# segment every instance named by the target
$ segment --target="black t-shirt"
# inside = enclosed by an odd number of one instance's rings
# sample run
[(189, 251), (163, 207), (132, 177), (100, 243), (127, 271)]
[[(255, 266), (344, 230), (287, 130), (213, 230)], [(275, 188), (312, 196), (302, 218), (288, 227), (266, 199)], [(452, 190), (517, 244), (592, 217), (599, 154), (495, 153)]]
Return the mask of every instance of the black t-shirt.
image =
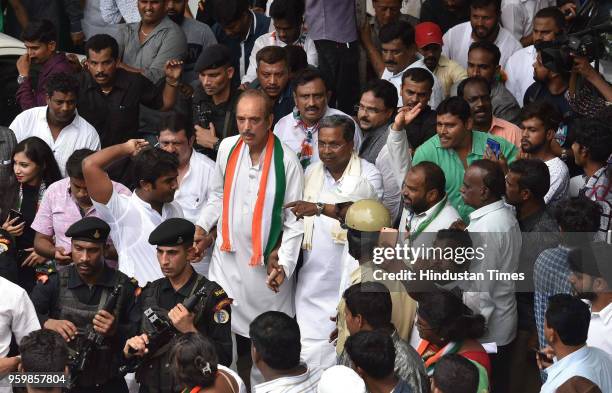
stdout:
[(441, 0), (427, 0), (422, 5), (420, 19), (421, 22), (432, 22), (438, 24), (443, 34), (448, 30), (458, 24), (468, 21), (470, 16), (469, 1), (464, 6), (464, 7), (455, 12), (451, 12), (446, 8)]

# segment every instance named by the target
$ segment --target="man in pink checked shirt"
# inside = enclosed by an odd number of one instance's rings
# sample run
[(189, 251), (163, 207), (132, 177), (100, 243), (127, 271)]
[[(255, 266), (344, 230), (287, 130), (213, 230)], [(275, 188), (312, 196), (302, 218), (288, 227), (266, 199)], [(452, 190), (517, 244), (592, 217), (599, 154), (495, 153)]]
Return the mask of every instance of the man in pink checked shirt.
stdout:
[[(68, 177), (56, 182), (49, 186), (44, 195), (34, 220), (31, 226), (36, 232), (34, 243), (34, 247), (37, 253), (47, 258), (55, 260), (59, 268), (63, 265), (71, 264), (71, 240), (64, 235), (69, 226), (84, 217), (94, 216), (99, 217), (89, 197), (83, 176), (81, 165), (83, 160), (94, 152), (88, 149), (81, 149), (76, 151), (67, 159), (66, 170)], [(105, 257), (111, 267), (116, 267), (117, 255), (115, 247), (107, 247)], [(113, 186), (116, 192), (130, 196), (131, 192), (122, 184), (113, 182)], [(112, 245), (110, 238), (108, 243)]]

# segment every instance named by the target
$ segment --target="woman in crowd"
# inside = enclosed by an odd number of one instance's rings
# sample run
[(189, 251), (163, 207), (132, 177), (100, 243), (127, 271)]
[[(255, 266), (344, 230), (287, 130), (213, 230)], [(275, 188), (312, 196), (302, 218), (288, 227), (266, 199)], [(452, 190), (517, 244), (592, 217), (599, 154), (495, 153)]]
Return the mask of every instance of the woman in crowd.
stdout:
[(470, 360), (478, 367), (480, 375), (479, 388), (487, 386), (491, 370), (490, 360), (485, 350), (477, 340), (485, 334), (485, 320), (482, 315), (473, 313), (458, 297), (447, 291), (439, 290), (420, 297), (418, 305), (416, 326), (421, 339), (417, 351), (424, 361), (429, 376), (433, 375), (436, 363), (441, 357), (447, 354), (455, 353)]
[(218, 363), (217, 357), (213, 344), (206, 338), (198, 333), (186, 333), (177, 338), (171, 350), (170, 359), (173, 375), (176, 383), (183, 388), (183, 393), (213, 392), (218, 393), (246, 393), (246, 386), (240, 377), (232, 370)]
[(43, 140), (37, 137), (30, 137), (17, 144), (13, 152), (13, 168), (19, 190), (16, 204), (2, 227), (15, 237), (18, 251), (17, 260), (19, 267), (18, 284), (30, 293), (35, 283), (35, 267), (45, 263), (46, 259), (35, 252), (33, 246), (35, 231), (30, 228), (45, 190), (52, 183), (62, 178), (60, 171), (50, 148)]

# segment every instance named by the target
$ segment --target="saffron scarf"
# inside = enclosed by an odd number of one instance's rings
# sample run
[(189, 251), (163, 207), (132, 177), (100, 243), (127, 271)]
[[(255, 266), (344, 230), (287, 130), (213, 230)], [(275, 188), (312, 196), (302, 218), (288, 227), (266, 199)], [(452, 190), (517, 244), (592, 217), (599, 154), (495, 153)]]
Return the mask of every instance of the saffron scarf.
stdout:
[[(250, 266), (265, 265), (270, 254), (274, 248), (282, 232), (282, 213), (286, 186), (286, 182), (283, 158), (284, 154), (280, 140), (270, 131), (266, 145), (261, 178), (259, 184), (252, 222), (252, 255), (249, 262)], [(247, 159), (248, 150), (244, 145), (242, 138), (240, 138), (230, 151), (224, 178), (222, 217), (222, 240), (221, 251), (228, 252), (235, 251), (232, 239), (233, 227), (232, 212), (234, 208), (236, 177), (241, 160)]]
[(426, 370), (428, 376), (432, 376), (434, 372), (436, 362), (445, 355), (457, 353), (461, 346), (463, 342), (456, 342), (452, 341), (445, 345), (443, 348), (439, 349), (431, 344), (429, 341), (422, 339), (419, 344), (417, 348), (417, 352), (424, 362)]

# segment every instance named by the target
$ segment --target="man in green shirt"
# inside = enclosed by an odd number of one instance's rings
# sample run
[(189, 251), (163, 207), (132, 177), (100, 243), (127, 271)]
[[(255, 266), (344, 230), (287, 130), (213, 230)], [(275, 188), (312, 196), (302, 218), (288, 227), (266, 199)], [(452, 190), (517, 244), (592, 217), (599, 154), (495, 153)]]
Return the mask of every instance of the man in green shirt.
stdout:
[[(483, 158), (498, 161), (503, 165), (513, 161), (516, 157), (518, 151), (514, 145), (503, 139), (484, 132), (472, 131), (473, 121), (470, 114), (470, 108), (467, 102), (461, 97), (450, 97), (442, 102), (437, 109), (437, 121), (436, 128), (437, 134), (426, 141), (416, 150), (412, 165), (425, 161), (430, 161), (441, 167), (444, 172), (446, 180), (446, 192), (451, 203), (457, 210), (464, 222), (469, 223), (469, 215), (474, 209), (463, 202), (460, 191), (466, 169), (472, 162)], [(500, 154), (498, 159), (487, 143), (489, 137), (500, 144)]]

